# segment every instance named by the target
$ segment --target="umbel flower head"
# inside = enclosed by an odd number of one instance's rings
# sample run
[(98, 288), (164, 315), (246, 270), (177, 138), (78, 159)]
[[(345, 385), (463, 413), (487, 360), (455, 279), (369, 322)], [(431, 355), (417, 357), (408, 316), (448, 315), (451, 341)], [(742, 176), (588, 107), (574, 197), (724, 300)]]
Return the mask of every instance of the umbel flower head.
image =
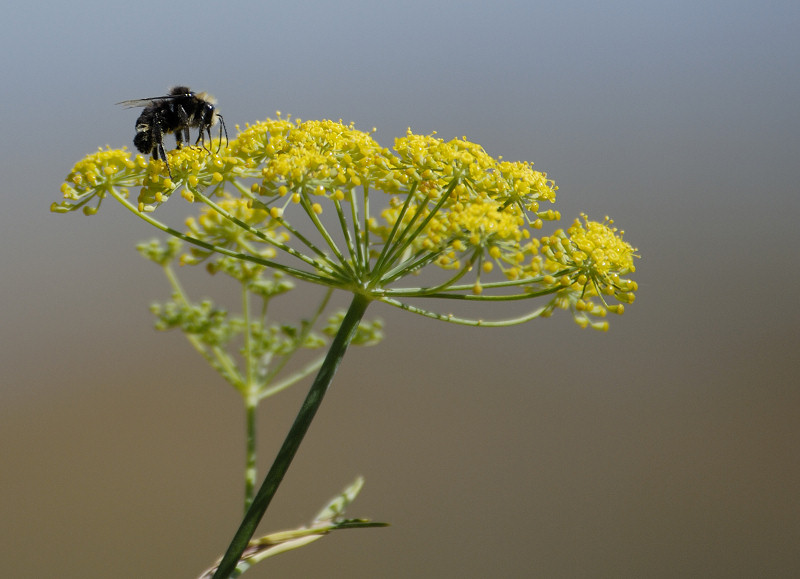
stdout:
[[(538, 237), (545, 221), (560, 220), (560, 213), (552, 209), (558, 187), (528, 162), (511, 162), (489, 156), (482, 147), (463, 138), (445, 141), (434, 135), (407, 134), (395, 140), (393, 150), (380, 146), (371, 134), (341, 122), (296, 120), (279, 116), (245, 127), (227, 147), (187, 148), (168, 152), (173, 178), (169, 179), (164, 162), (131, 156), (127, 150), (100, 150), (77, 163), (62, 187), (65, 200), (51, 209), (65, 213), (79, 208), (93, 214), (108, 194), (154, 225), (194, 245), (183, 261), (196, 264), (215, 253), (279, 270), (298, 279), (352, 292), (432, 318), (470, 325), (509, 325), (548, 315), (557, 309), (570, 310), (578, 324), (606, 330), (606, 313), (620, 313), (634, 298), (636, 283), (626, 277), (634, 271), (635, 251), (608, 217), (598, 223), (583, 215), (569, 227)], [(495, 321), (463, 318), (408, 303), (415, 297), (485, 302), (538, 299), (536, 308), (523, 316)], [(188, 220), (185, 234), (160, 223), (151, 214), (177, 190), (189, 202), (203, 204), (198, 216)], [(126, 198), (133, 187), (139, 187), (138, 203), (132, 205)], [(418, 285), (408, 286), (408, 279), (417, 279)]]

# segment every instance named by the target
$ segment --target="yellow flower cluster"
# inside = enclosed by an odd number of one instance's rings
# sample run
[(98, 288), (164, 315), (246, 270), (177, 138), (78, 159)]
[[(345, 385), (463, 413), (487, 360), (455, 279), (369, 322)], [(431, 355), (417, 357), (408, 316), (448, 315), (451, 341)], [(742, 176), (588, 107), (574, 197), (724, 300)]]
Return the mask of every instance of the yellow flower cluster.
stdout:
[[(609, 311), (618, 314), (624, 313), (624, 303), (633, 303), (638, 284), (624, 276), (635, 271), (633, 260), (636, 249), (622, 239), (623, 233), (612, 227), (613, 221), (607, 217), (603, 222), (590, 221), (586, 215), (582, 214), (583, 222), (578, 218), (566, 232), (558, 229), (552, 236), (541, 238), (542, 248), (538, 267), (547, 272), (554, 281), (559, 281), (565, 287), (560, 291), (556, 306), (565, 309), (572, 309), (580, 325), (591, 324), (599, 329), (607, 329), (607, 322), (596, 324), (589, 321), (585, 314), (602, 317)], [(605, 296), (613, 296), (621, 304), (611, 305), (606, 303)]]
[(394, 141), (399, 160), (391, 171), (395, 182), (401, 182), (400, 174), (408, 184), (416, 184), (415, 188), (406, 187), (391, 198), (389, 207), (382, 214), (387, 225), (373, 230), (386, 240), (399, 220), (408, 226), (415, 223), (421, 224), (410, 246), (417, 251), (440, 251), (435, 263), (446, 268), (461, 268), (465, 257), (470, 264), (476, 260), (484, 261), (483, 272), (492, 270), (491, 261), (495, 261), (508, 279), (518, 279), (524, 275), (522, 265), (526, 257), (537, 255), (537, 244), (532, 242), (529, 227), (540, 228), (543, 219), (559, 219), (558, 211), (539, 211), (540, 202), (554, 202), (556, 186), (545, 174), (533, 170), (530, 163), (499, 161), (489, 156), (481, 146), (461, 138), (446, 142), (432, 135), (415, 135), (409, 131), (406, 136)]
[(258, 176), (261, 180), (258, 186), (252, 188), (254, 193), (268, 197), (283, 197), (291, 192), (293, 202), (299, 202), (303, 196), (325, 197), (342, 201), (345, 197), (345, 193), (368, 183), (391, 157), (369, 134), (356, 130), (353, 126), (331, 121), (291, 121), (282, 118), (270, 120), (248, 127), (231, 145), (232, 154), (240, 151), (247, 160), (262, 165)]
[[(412, 179), (420, 182), (419, 191), (433, 200), (437, 200), (437, 192), (445, 192), (449, 184), (456, 181), (463, 185), (453, 195), (452, 201), (482, 199), (492, 200), (505, 207), (514, 203), (522, 211), (538, 212), (540, 203), (544, 201), (554, 202), (557, 188), (552, 180), (548, 180), (546, 174), (532, 170), (532, 163), (499, 161), (488, 155), (480, 145), (468, 141), (464, 138), (446, 142), (431, 135), (415, 135), (409, 130), (406, 137), (396, 139), (394, 147), (398, 154), (404, 172)], [(558, 219), (554, 213), (545, 213), (545, 219)]]
[[(130, 159), (130, 155), (126, 148), (116, 150), (106, 148), (89, 155), (77, 163), (67, 177), (60, 188), (65, 200), (62, 204), (52, 203), (51, 212), (66, 212), (81, 208), (87, 214), (93, 214), (98, 210), (100, 202), (112, 189), (118, 190), (122, 195), (127, 196), (129, 188), (141, 184), (141, 173), (146, 165), (140, 156), (134, 161)], [(92, 207), (87, 205), (88, 201), (97, 198), (97, 205)]]
[[(162, 161), (154, 160), (149, 163), (138, 200), (140, 210), (152, 211), (157, 205), (167, 201), (171, 194), (177, 190), (176, 183), (183, 183), (182, 196), (190, 202), (194, 200), (194, 192), (198, 190), (208, 191), (212, 194), (224, 192), (224, 181), (231, 181), (238, 172), (238, 167), (241, 163), (237, 158), (226, 155), (222, 156), (216, 153), (216, 148), (206, 149), (199, 147), (184, 147), (167, 153), (172, 175), (171, 179), (164, 175), (166, 167)], [(138, 155), (137, 160), (142, 158)]]
[[(77, 163), (62, 189), (67, 200), (53, 209), (65, 212), (114, 192), (126, 194), (128, 186), (141, 186), (138, 211), (152, 210), (180, 188), (185, 199), (207, 204), (198, 218), (188, 220), (188, 236), (206, 244), (193, 255), (200, 260), (216, 247), (272, 259), (277, 250), (303, 263), (284, 267), (287, 274), (340, 288), (374, 291), (375, 300), (414, 292), (395, 288), (398, 280), (433, 263), (454, 277), (435, 288), (419, 288), (420, 296), (441, 292), (465, 292), (480, 296), (495, 288), (520, 287), (524, 296), (551, 296), (551, 307), (571, 309), (581, 324), (590, 324), (586, 315), (603, 316), (609, 311), (622, 312), (622, 305), (608, 306), (604, 297), (613, 296), (621, 303), (632, 303), (637, 284), (623, 277), (634, 270), (632, 248), (607, 218), (603, 223), (576, 220), (572, 227), (538, 239), (533, 233), (547, 220), (559, 220), (560, 212), (542, 207), (555, 201), (557, 185), (527, 162), (511, 162), (491, 157), (482, 147), (463, 138), (445, 141), (433, 135), (408, 134), (395, 140), (393, 152), (377, 143), (371, 134), (340, 122), (277, 118), (246, 126), (226, 147), (188, 147), (168, 153), (172, 179), (166, 178), (164, 162), (131, 157), (126, 150), (101, 150)], [(319, 233), (322, 244), (301, 231), (289, 206), (298, 203)], [(332, 236), (318, 216), (328, 207), (335, 211), (341, 231)], [(387, 195), (380, 223), (371, 213), (375, 191)], [(505, 279), (501, 283), (480, 279), (497, 271)], [(456, 284), (472, 271), (474, 282), (464, 285)]]

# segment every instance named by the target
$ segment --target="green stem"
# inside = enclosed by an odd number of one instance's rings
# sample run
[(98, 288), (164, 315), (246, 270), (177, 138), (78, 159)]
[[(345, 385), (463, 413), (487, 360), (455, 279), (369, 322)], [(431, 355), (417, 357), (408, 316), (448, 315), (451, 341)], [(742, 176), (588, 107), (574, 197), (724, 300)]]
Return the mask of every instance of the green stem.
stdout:
[(256, 437), (257, 399), (252, 396), (248, 396), (246, 402), (246, 457), (245, 480), (245, 498), (244, 509), (246, 513), (252, 503), (255, 490), (257, 474), (256, 455)]
[(247, 287), (247, 283), (242, 281), (242, 316), (245, 324), (244, 335), (245, 380), (246, 430), (246, 457), (245, 480), (245, 496), (244, 507), (245, 513), (252, 502), (255, 489), (257, 475), (256, 466), (256, 415), (259, 385), (256, 378), (256, 361), (253, 355), (253, 349), (252, 326), (250, 308), (250, 295)]
[(218, 568), (213, 577), (215, 579), (227, 579), (232, 575), (242, 554), (247, 546), (289, 467), (329, 387), (346, 351), (347, 347), (355, 335), (359, 324), (370, 302), (367, 296), (356, 294), (334, 339), (324, 361), (296, 418), (264, 481), (246, 513)]

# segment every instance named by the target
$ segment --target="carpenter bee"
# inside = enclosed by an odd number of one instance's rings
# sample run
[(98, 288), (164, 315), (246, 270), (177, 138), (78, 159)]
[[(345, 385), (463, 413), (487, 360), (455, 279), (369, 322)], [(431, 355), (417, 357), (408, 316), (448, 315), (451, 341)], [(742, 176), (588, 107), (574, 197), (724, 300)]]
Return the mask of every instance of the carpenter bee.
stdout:
[(214, 98), (205, 92), (195, 93), (187, 86), (177, 86), (170, 89), (166, 96), (124, 101), (117, 103), (128, 108), (145, 107), (136, 121), (136, 135), (133, 142), (137, 150), (144, 154), (151, 154), (154, 159), (161, 159), (165, 162), (171, 179), (171, 172), (164, 148), (163, 141), (165, 134), (174, 133), (178, 150), (190, 139), (190, 128), (198, 128), (199, 132), (195, 145), (202, 144), (205, 149), (205, 134), (211, 141), (211, 128), (219, 121), (219, 141), (220, 147), (223, 130), (228, 143), (227, 130), (222, 116), (216, 110)]

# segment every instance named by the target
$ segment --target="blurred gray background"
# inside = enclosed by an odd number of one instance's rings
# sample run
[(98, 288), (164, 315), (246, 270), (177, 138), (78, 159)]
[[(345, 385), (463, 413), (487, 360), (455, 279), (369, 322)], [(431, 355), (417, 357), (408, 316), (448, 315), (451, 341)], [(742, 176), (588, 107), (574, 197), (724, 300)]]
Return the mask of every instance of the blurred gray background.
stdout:
[[(157, 95), (178, 82), (215, 94), (230, 129), (275, 114), (350, 120), (388, 146), (408, 128), (448, 139), (463, 135), (509, 160), (531, 160), (557, 182), (564, 226), (583, 210), (598, 219), (610, 214), (638, 250), (639, 300), (603, 334), (577, 328), (566, 314), (505, 330), (457, 328), (376, 305), (369, 314), (386, 320), (388, 338), (376, 348), (351, 350), (261, 529), (265, 532), (303, 524), (359, 473), (367, 484), (349, 514), (393, 523), (389, 528), (341, 532), (257, 566), (246, 577), (794, 577), (800, 575), (800, 453), (798, 196), (800, 167), (800, 4), (793, 2), (504, 2), (123, 2), (81, 0), (59, 4), (8, 0), (0, 23), (2, 63), (2, 209), (0, 219), (0, 575), (6, 577), (195, 577), (224, 550), (241, 516), (243, 425), (240, 399), (197, 358), (180, 334), (155, 333), (147, 305), (169, 293), (160, 271), (137, 255), (133, 245), (156, 232), (110, 200), (96, 217), (48, 213), (73, 163), (100, 145), (130, 146), (136, 113), (113, 105), (120, 100)], [(305, 384), (262, 407), (260, 441), (263, 463), (269, 461), (308, 388)], [(190, 208), (176, 196), (162, 214), (179, 220)]]

